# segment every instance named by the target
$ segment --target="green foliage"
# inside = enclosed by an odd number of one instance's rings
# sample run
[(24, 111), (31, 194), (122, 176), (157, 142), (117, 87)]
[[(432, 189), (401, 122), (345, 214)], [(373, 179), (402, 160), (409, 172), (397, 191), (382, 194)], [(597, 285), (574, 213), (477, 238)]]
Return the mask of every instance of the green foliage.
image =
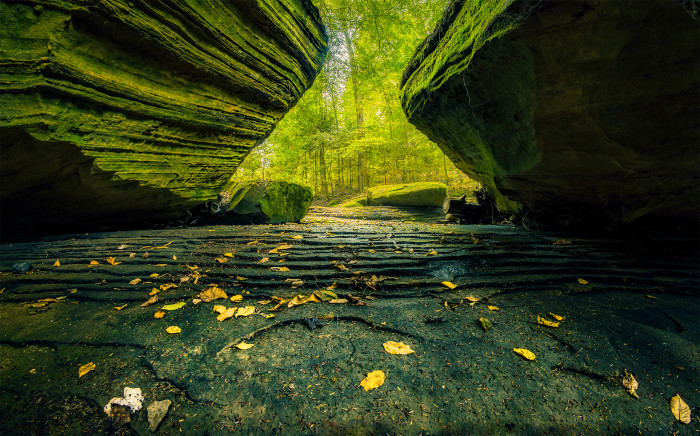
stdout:
[(317, 198), (346, 198), (377, 184), (405, 183), (421, 181), (439, 181), (458, 191), (464, 186), (472, 182), (451, 163), (437, 147), (407, 121), (399, 102), (399, 84), (403, 70), (419, 44), (432, 29), (436, 20), (447, 4), (447, 0), (325, 0), (317, 2), (329, 35), (329, 53), (323, 69), (313, 86), (279, 124), (266, 142), (253, 151), (238, 171), (236, 177), (284, 180), (312, 186)]

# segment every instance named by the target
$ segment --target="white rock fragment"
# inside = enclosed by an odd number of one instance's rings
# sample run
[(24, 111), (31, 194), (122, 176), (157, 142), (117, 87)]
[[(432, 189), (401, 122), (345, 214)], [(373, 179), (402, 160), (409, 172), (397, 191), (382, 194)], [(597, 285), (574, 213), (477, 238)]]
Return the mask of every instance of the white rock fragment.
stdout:
[(142, 402), (143, 400), (141, 388), (136, 388), (124, 387), (124, 397), (113, 397), (104, 408), (104, 412), (110, 416), (112, 415), (112, 404), (129, 407), (132, 414), (142, 409)]
[(157, 428), (162, 421), (166, 415), (168, 411), (171, 404), (171, 400), (164, 400), (162, 401), (155, 401), (148, 406), (147, 408), (149, 427), (150, 431), (155, 432)]

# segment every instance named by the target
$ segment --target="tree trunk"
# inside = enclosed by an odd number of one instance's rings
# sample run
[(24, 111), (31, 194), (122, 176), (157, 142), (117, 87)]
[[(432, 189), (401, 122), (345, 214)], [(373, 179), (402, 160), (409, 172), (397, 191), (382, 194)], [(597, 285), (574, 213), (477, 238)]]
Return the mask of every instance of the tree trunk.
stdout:
[(320, 184), (321, 186), (321, 194), (326, 200), (329, 196), (328, 189), (327, 175), (327, 171), (325, 157), (325, 147), (322, 141), (319, 147), (319, 153), (318, 151), (319, 161)]

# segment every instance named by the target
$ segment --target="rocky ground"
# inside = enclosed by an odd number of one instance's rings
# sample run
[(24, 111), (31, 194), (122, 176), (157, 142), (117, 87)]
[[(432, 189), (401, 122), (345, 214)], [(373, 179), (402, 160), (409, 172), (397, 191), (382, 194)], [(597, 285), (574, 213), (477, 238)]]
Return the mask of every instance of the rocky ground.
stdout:
[[(299, 224), (272, 226), (225, 226), (67, 235), (0, 246), (0, 401), (5, 406), (0, 417), (1, 434), (149, 434), (146, 406), (159, 399), (173, 402), (156, 434), (588, 434), (696, 434), (700, 431), (698, 378), (700, 342), (698, 241), (656, 238), (619, 240), (528, 231), (508, 226), (433, 225), (438, 215), (408, 213), (380, 207), (343, 212), (317, 208)], [(130, 422), (110, 420), (102, 409), (111, 398), (121, 396), (125, 386), (142, 389), (144, 409), (130, 416)], [(677, 393), (691, 408), (691, 423), (676, 421), (668, 403)], [(385, 383), (369, 391), (360, 386), (368, 372), (383, 371)], [(415, 352), (407, 355), (389, 354), (382, 345), (388, 341), (403, 342)], [(214, 305), (242, 308), (238, 315), (219, 321)], [(635, 399), (621, 383), (628, 372), (639, 382)], [(525, 348), (536, 355), (533, 361), (522, 357), (512, 349)], [(555, 328), (537, 323), (539, 318), (556, 323), (555, 314), (563, 318)], [(13, 266), (23, 261), (32, 264), (27, 273)], [(94, 368), (79, 378), (80, 367), (92, 363)], [(222, 294), (211, 287), (225, 291), (227, 299), (205, 300)], [(320, 302), (304, 301), (314, 293)], [(168, 333), (168, 327), (179, 327), (180, 333)], [(155, 295), (159, 300), (142, 308)]]

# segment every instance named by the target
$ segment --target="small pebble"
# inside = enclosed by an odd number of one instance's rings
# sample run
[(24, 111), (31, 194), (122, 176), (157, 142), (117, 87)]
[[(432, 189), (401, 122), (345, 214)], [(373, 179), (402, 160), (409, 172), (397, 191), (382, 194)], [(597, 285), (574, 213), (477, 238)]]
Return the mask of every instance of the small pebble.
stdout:
[(29, 271), (31, 267), (31, 264), (27, 262), (20, 262), (22, 263), (17, 263), (13, 265), (12, 269), (13, 273), (19, 274), (23, 274)]

